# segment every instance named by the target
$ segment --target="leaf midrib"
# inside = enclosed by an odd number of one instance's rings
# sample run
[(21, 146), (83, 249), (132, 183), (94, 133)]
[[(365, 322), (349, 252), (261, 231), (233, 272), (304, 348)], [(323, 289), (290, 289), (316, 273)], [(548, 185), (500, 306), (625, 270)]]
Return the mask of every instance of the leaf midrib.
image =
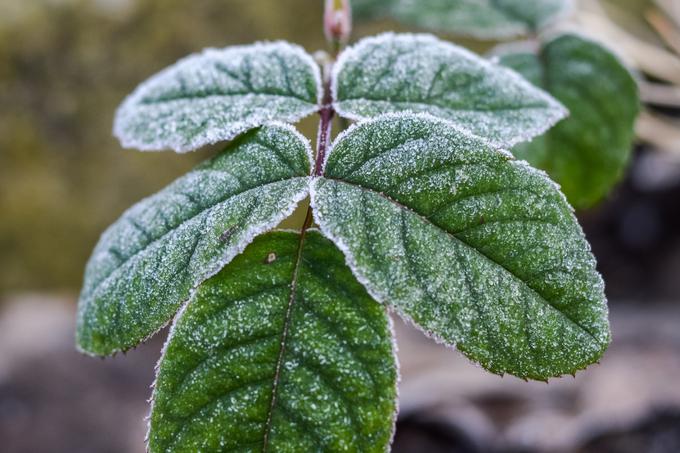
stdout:
[(189, 95), (166, 96), (161, 98), (143, 99), (139, 99), (139, 105), (144, 106), (152, 107), (160, 104), (164, 104), (179, 101), (193, 101), (198, 99), (221, 98), (244, 97), (262, 97), (292, 99), (300, 101), (311, 106), (317, 106), (316, 101), (312, 101), (293, 94), (287, 95), (288, 94), (265, 92), (236, 92), (230, 93), (213, 92), (208, 93)]
[[(543, 110), (550, 109), (550, 104), (542, 104), (515, 106), (511, 106), (499, 108), (486, 108), (466, 109), (453, 106), (442, 105), (435, 103), (428, 103), (420, 101), (381, 99), (375, 99), (364, 96), (358, 97), (350, 97), (339, 100), (335, 102), (336, 105), (351, 101), (359, 101), (380, 102), (388, 104), (403, 104), (414, 105), (423, 108), (437, 107), (443, 109), (450, 110), (454, 112), (468, 113), (491, 112), (509, 112), (523, 110)], [(359, 115), (365, 118), (369, 118), (363, 115)]]
[(274, 411), (276, 407), (279, 386), (283, 364), (293, 312), (297, 294), (297, 288), (299, 273), (302, 266), (304, 244), (308, 230), (303, 227), (300, 236), (293, 271), (291, 278), (290, 294), (284, 319), (284, 323), (281, 335), (280, 347), (275, 369), (275, 373), (272, 382), (271, 398), (266, 420), (264, 425), (262, 447), (262, 453), (266, 453), (268, 449), (270, 438)]
[(588, 335), (598, 347), (602, 345), (594, 334), (564, 312), (560, 310), (541, 294), (508, 268), (482, 252), (447, 230), (435, 224), (429, 219), (413, 209), (393, 199), (387, 195), (369, 188), (345, 180), (324, 176), (325, 179), (348, 185), (378, 196), (388, 201), (403, 210), (409, 211), (423, 222), (432, 226), (443, 232), (463, 245), (467, 248), (472, 250), (480, 256), (507, 272), (511, 277), (534, 294), (549, 307), (558, 313), (569, 322)]

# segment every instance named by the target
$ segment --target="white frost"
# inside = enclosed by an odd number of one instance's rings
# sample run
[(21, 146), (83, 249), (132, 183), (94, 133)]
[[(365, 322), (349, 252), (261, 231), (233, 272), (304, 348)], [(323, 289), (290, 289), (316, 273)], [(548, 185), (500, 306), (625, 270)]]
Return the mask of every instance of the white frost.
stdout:
[(402, 34), (386, 33), (381, 35), (364, 39), (343, 52), (334, 68), (331, 87), (338, 114), (353, 120), (363, 120), (385, 113), (401, 111), (426, 112), (449, 120), (490, 141), (494, 146), (507, 148), (541, 134), (568, 114), (565, 108), (548, 94), (532, 85), (516, 72), (492, 63), (463, 48), (424, 34)]
[(322, 94), (320, 68), (301, 47), (280, 41), (269, 43), (257, 43), (253, 45), (228, 47), (224, 49), (207, 49), (200, 53), (186, 57), (143, 82), (122, 104), (117, 111), (113, 131), (124, 147), (150, 151), (170, 148), (178, 152), (187, 152), (208, 144), (230, 140), (245, 131), (272, 121), (295, 122), (316, 111), (320, 103)]

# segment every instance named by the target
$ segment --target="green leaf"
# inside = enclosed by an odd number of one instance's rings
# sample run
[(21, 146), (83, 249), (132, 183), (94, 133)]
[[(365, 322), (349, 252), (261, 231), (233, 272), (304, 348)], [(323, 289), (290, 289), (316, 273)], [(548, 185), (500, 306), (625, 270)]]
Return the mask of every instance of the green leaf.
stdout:
[(392, 9), (393, 15), (400, 21), (427, 29), (484, 39), (502, 39), (537, 32), (573, 8), (571, 0), (396, 0)]
[(201, 286), (176, 321), (161, 360), (153, 397), (149, 442), (150, 452), (208, 451), (275, 452), (385, 452), (393, 432), (396, 404), (396, 366), (388, 317), (384, 307), (371, 299), (346, 266), (342, 253), (316, 231), (308, 231), (302, 240), (298, 233), (276, 232), (261, 236), (221, 272)]
[(494, 373), (510, 373), (523, 378), (543, 379), (574, 372), (599, 359), (609, 342), (606, 299), (593, 256), (569, 205), (550, 178), (506, 153), (492, 149), (483, 140), (427, 115), (389, 115), (355, 126), (337, 140), (329, 156), (324, 176), (313, 180), (311, 192), (315, 216), (322, 232), (344, 251), (351, 269), (376, 300), (394, 306), (398, 312), (444, 343), (457, 346), (466, 355)]
[(84, 284), (79, 301), (77, 340), (80, 349), (91, 354), (104, 355), (131, 348), (166, 324), (197, 285), (217, 272), (236, 255), (257, 235), (272, 228), (291, 213), (299, 201), (307, 195), (310, 169), (311, 150), (308, 141), (288, 125), (271, 125), (253, 131), (233, 142), (220, 154), (179, 179), (157, 194), (132, 207), (104, 233), (87, 265)]
[(121, 105), (116, 116), (114, 132), (125, 147), (153, 150), (169, 148), (179, 152), (191, 151), (205, 145), (233, 139), (239, 134), (272, 120), (294, 122), (318, 110), (321, 92), (319, 67), (300, 47), (283, 42), (275, 42), (219, 49), (210, 49), (183, 59), (144, 82)]
[(464, 49), (442, 41), (430, 35), (405, 35), (386, 34), (365, 39), (343, 53), (336, 66), (333, 88), (336, 101), (335, 107), (340, 115), (353, 119), (365, 119), (385, 113), (404, 111), (429, 113), (447, 120), (487, 139), (496, 146), (510, 146), (542, 133), (567, 114), (564, 108), (550, 96), (530, 84), (514, 72), (488, 62)]
[(501, 56), (501, 62), (527, 76), (529, 80), (547, 90), (569, 108), (571, 116), (558, 124), (546, 134), (533, 142), (519, 145), (513, 151), (518, 158), (525, 159), (533, 165), (547, 171), (553, 179), (559, 183), (571, 203), (578, 208), (588, 208), (606, 196), (622, 176), (629, 161), (634, 135), (634, 125), (639, 109), (639, 102), (636, 82), (625, 67), (612, 53), (593, 41), (571, 34), (558, 36), (544, 45), (538, 54), (526, 51), (511, 53)]
[(369, 19), (383, 16), (387, 14), (395, 0), (352, 0), (351, 4), (353, 16), (360, 19)]

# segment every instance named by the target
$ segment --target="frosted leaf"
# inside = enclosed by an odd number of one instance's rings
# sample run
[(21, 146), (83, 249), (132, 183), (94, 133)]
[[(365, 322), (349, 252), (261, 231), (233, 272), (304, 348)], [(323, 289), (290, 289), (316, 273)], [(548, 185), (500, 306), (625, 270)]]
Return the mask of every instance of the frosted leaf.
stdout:
[(114, 133), (125, 147), (149, 150), (172, 149), (179, 152), (191, 151), (207, 144), (230, 140), (239, 134), (272, 120), (294, 122), (317, 110), (321, 93), (319, 67), (300, 47), (283, 42), (277, 42), (207, 50), (183, 59), (152, 77), (137, 88), (118, 109), (114, 126)]
[(237, 254), (257, 235), (272, 228), (288, 215), (307, 194), (309, 181), (311, 150), (308, 142), (291, 127), (284, 125), (271, 125), (248, 133), (232, 143), (221, 153), (180, 178), (163, 190), (133, 206), (103, 234), (87, 265), (84, 284), (79, 301), (77, 340), (80, 350), (97, 355), (104, 355), (133, 347), (167, 323), (196, 285), (213, 275)]
[(612, 53), (595, 42), (573, 34), (566, 34), (554, 38), (538, 50), (539, 54), (524, 51), (508, 53), (501, 56), (501, 63), (518, 71), (538, 86), (545, 89), (567, 106), (572, 113), (570, 117), (540, 137), (529, 143), (518, 145), (513, 151), (518, 158), (525, 159), (535, 166), (545, 170), (561, 185), (570, 202), (578, 208), (588, 208), (606, 196), (621, 177), (629, 161), (634, 137), (634, 125), (639, 109), (637, 85), (630, 73)]
[(428, 35), (385, 34), (380, 36), (365, 39), (344, 52), (336, 65), (333, 89), (336, 109), (340, 115), (354, 119), (370, 118), (385, 113), (404, 111), (425, 112), (448, 120), (488, 140), (496, 146), (509, 146), (542, 133), (567, 114), (565, 109), (549, 95), (533, 86), (514, 72), (493, 64), (461, 48)]
[(345, 265), (342, 253), (316, 231), (308, 231), (301, 245), (299, 233), (275, 232), (260, 237), (218, 274), (201, 285), (173, 326), (160, 363), (152, 401), (149, 440), (150, 452), (221, 451), (293, 452), (385, 452), (393, 432), (396, 404), (396, 368), (389, 320), (384, 307), (372, 300)]
[(571, 373), (599, 359), (609, 342), (607, 307), (600, 275), (596, 271), (594, 258), (571, 209), (555, 184), (542, 173), (502, 152), (493, 149), (481, 139), (428, 115), (388, 115), (357, 125), (337, 139), (327, 161), (325, 176), (313, 180), (311, 193), (315, 216), (322, 232), (344, 251), (351, 269), (376, 300), (394, 306), (398, 312), (442, 342), (456, 347), (492, 372), (537, 379)]
[(571, 10), (573, 5), (571, 0), (393, 0), (392, 16), (403, 22), (428, 29), (484, 39), (502, 39), (536, 32)]

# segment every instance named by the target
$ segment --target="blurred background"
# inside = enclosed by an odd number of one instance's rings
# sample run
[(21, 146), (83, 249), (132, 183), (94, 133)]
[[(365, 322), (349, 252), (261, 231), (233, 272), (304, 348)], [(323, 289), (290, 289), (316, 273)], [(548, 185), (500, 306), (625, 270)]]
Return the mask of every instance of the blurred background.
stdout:
[[(73, 348), (74, 311), (84, 265), (101, 232), (135, 201), (156, 191), (211, 154), (210, 149), (185, 155), (123, 151), (110, 134), (115, 107), (140, 81), (187, 54), (201, 49), (276, 39), (295, 41), (311, 52), (325, 46), (321, 28), (322, 2), (318, 0), (0, 0), (0, 452), (143, 452), (149, 387), (165, 332), (129, 354), (102, 361), (80, 356)], [(638, 141), (627, 177), (603, 204), (579, 215), (606, 281), (615, 340), (601, 363), (573, 377), (551, 380), (549, 385), (490, 375), (449, 350), (430, 342), (412, 329), (397, 322), (401, 381), (401, 406), (394, 452), (680, 452), (680, 0), (584, 0), (565, 26), (579, 29), (607, 43), (637, 74), (645, 107), (637, 126)], [(355, 38), (386, 30), (405, 30), (404, 26), (383, 20), (355, 25)], [(481, 53), (494, 44), (457, 40)], [(314, 119), (298, 125), (307, 136), (315, 136)]]

